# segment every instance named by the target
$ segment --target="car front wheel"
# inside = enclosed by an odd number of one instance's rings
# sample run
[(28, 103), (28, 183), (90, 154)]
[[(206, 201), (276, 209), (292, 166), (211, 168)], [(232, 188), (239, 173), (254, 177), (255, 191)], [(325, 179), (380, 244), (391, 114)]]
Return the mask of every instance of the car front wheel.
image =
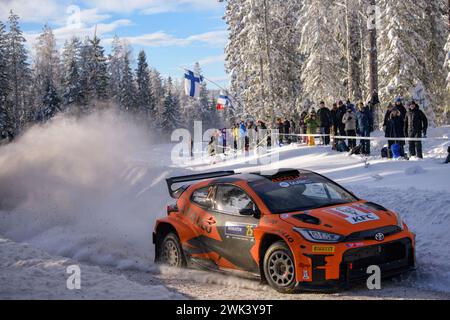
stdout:
[(265, 254), (264, 259), (264, 269), (265, 277), (270, 286), (279, 292), (284, 293), (294, 293), (295, 291), (296, 280), (295, 275), (295, 265), (293, 256), (289, 248), (285, 243), (280, 241), (271, 245)]

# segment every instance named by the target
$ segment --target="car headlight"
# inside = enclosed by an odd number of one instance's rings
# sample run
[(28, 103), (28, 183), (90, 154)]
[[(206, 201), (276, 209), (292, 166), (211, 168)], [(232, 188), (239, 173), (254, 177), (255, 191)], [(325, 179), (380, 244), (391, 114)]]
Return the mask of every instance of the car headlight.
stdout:
[(403, 221), (400, 214), (396, 212), (393, 212), (396, 217), (397, 221), (397, 226), (402, 230), (404, 230)]
[(293, 228), (293, 230), (299, 233), (307, 240), (312, 242), (325, 243), (336, 243), (342, 240), (343, 236), (338, 234), (330, 233), (322, 231), (308, 229), (298, 228)]

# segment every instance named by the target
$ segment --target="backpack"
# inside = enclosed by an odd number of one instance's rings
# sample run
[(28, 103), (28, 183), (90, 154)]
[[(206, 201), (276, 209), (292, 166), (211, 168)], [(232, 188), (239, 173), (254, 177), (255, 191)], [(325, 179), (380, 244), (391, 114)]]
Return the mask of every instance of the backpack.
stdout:
[(400, 144), (396, 143), (391, 146), (392, 157), (395, 159), (397, 159), (401, 157), (401, 148)]
[(339, 141), (336, 146), (336, 150), (339, 152), (347, 152), (349, 151), (349, 147), (347, 145), (344, 141)]

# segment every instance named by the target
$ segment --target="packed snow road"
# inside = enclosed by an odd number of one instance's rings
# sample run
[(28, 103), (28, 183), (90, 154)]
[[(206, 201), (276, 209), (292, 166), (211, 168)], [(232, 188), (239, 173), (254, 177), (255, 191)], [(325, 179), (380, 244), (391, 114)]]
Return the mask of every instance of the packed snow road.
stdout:
[[(151, 233), (154, 221), (165, 214), (165, 207), (172, 201), (168, 195), (164, 179), (169, 176), (209, 170), (233, 169), (243, 171), (252, 171), (261, 168), (257, 163), (248, 163), (249, 158), (240, 157), (221, 160), (191, 161), (182, 165), (174, 165), (171, 160), (172, 145), (153, 145), (139, 129), (111, 115), (94, 115), (82, 121), (59, 119), (45, 126), (32, 128), (17, 142), (1, 147), (0, 160), (0, 234), (2, 249), (0, 253), (0, 280), (0, 298), (125, 298), (130, 291), (129, 298), (153, 299), (157, 298), (244, 299), (450, 299), (450, 252), (444, 249), (450, 247), (450, 167), (442, 164), (448, 143), (425, 143), (426, 159), (422, 161), (388, 161), (376, 156), (370, 158), (368, 166), (359, 158), (333, 152), (323, 147), (314, 148), (290, 146), (281, 149), (276, 166), (311, 169), (327, 176), (350, 189), (362, 198), (379, 203), (400, 213), (417, 236), (417, 254), (418, 270), (405, 279), (383, 282), (383, 290), (371, 291), (361, 287), (335, 294), (304, 294), (288, 296), (278, 294), (268, 287), (253, 281), (193, 270), (169, 270), (154, 265)], [(76, 263), (87, 269), (88, 280), (80, 295), (64, 289), (67, 263)], [(429, 137), (449, 135), (450, 127), (431, 130)], [(89, 281), (89, 279), (110, 279), (111, 275), (119, 280), (111, 289), (106, 281)], [(374, 145), (374, 154), (381, 146)], [(109, 290), (119, 290), (113, 295)]]

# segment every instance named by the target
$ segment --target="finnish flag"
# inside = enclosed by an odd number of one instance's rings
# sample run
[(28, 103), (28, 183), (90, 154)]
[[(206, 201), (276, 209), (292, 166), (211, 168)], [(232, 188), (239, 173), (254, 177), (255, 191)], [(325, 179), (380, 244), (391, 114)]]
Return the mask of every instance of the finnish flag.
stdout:
[(200, 88), (201, 84), (203, 81), (203, 77), (200, 75), (198, 75), (193, 72), (189, 70), (185, 73), (185, 91), (186, 95), (188, 95), (194, 98), (198, 98), (200, 92)]

